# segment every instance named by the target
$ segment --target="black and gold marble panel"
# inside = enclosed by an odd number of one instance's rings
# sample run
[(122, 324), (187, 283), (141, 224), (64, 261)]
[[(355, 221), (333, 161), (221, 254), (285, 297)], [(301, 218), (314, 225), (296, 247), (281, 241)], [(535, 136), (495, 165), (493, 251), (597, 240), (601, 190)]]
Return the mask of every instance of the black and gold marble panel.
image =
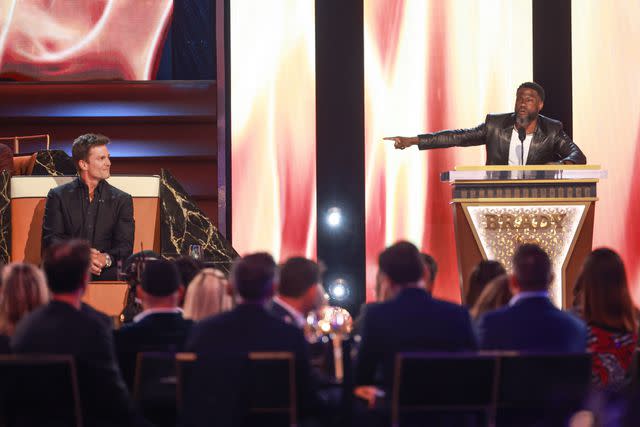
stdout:
[(202, 247), (204, 259), (209, 263), (224, 271), (229, 272), (233, 259), (239, 256), (211, 221), (190, 197), (175, 178), (168, 171), (161, 169), (160, 190), (161, 212), (161, 253), (163, 257), (170, 258), (188, 253), (190, 245), (196, 244)]
[(43, 150), (37, 152), (32, 175), (45, 176), (49, 175), (50, 176), (75, 175), (77, 172), (74, 164), (71, 158), (68, 154), (61, 150)]
[(10, 246), (11, 234), (10, 221), (11, 217), (10, 212), (10, 191), (9, 186), (11, 177), (9, 172), (4, 169), (0, 175), (0, 261), (5, 264), (9, 262), (10, 256)]

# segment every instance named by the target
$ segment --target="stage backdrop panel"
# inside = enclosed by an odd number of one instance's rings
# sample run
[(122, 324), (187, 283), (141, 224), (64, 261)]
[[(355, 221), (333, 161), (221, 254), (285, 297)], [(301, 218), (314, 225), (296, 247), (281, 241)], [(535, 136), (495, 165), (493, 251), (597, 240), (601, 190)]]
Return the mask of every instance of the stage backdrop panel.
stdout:
[(314, 0), (271, 0), (267, 1), (233, 0), (230, 4), (231, 84), (232, 170), (232, 243), (241, 255), (256, 251), (269, 251), (278, 260), (294, 255), (300, 255), (314, 258), (316, 253), (316, 194), (315, 65), (315, 15)]
[(480, 0), (461, 2), (438, 0), (364, 0), (365, 87), (366, 225), (367, 300), (373, 299), (377, 255), (384, 247), (400, 239), (409, 240), (436, 258), (440, 268), (434, 292), (436, 296), (460, 302), (460, 293), (449, 185), (439, 182), (439, 174), (458, 165), (483, 165), (485, 161), (484, 147), (419, 152), (416, 148), (395, 151), (392, 143), (381, 141), (384, 136), (411, 135), (443, 129), (475, 126), (484, 121), (487, 112), (513, 112), (516, 90), (519, 84), (532, 79), (532, 13), (530, 0)]
[(640, 91), (638, 43), (640, 39), (640, 2), (626, 2), (615, 8), (611, 3), (595, 0), (572, 0), (572, 69), (573, 91), (573, 120), (574, 138), (584, 151), (590, 163), (599, 164), (610, 173), (608, 179), (600, 182), (598, 192), (600, 200), (596, 209), (594, 241), (594, 247), (607, 246), (619, 251), (626, 264), (635, 304), (640, 306), (640, 187)]

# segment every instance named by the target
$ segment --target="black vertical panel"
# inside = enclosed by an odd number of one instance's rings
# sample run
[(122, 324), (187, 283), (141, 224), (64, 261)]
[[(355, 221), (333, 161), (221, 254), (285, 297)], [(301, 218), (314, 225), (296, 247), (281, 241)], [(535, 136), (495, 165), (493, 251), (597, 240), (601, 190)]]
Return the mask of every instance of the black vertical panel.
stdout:
[[(327, 268), (325, 284), (330, 285), (333, 280), (339, 277), (348, 281), (350, 295), (344, 302), (332, 301), (332, 304), (343, 305), (354, 314), (365, 298), (365, 237), (364, 102), (363, 0), (316, 0), (316, 54), (317, 174), (317, 210), (318, 214), (317, 237), (318, 258), (324, 262)], [(325, 220), (327, 210), (334, 206), (342, 209), (344, 221), (339, 229), (330, 229)]]
[(230, 72), (230, 0), (216, 0), (215, 16), (216, 44), (215, 52), (217, 96), (217, 176), (218, 198), (218, 229), (228, 241), (232, 242), (231, 227), (231, 107)]
[(173, 80), (211, 80), (216, 79), (216, 63), (214, 54), (216, 33), (215, 16), (215, 0), (180, 0), (174, 2), (174, 8), (171, 32), (172, 46), (172, 59), (173, 65), (172, 76)]
[(542, 114), (563, 122), (565, 130), (569, 136), (572, 136), (572, 62), (571, 39), (571, 0), (532, 0), (533, 24), (533, 79), (544, 87), (546, 94), (546, 99)]

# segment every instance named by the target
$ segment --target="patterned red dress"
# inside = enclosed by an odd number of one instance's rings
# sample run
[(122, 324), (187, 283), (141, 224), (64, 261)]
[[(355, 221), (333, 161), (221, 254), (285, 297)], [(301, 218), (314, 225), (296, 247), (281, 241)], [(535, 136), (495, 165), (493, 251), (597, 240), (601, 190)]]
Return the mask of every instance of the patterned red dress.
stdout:
[(622, 387), (629, 383), (630, 379), (630, 368), (638, 337), (636, 333), (632, 333), (613, 329), (593, 324), (588, 324), (589, 334), (588, 349), (592, 356), (592, 381), (594, 385), (618, 388)]

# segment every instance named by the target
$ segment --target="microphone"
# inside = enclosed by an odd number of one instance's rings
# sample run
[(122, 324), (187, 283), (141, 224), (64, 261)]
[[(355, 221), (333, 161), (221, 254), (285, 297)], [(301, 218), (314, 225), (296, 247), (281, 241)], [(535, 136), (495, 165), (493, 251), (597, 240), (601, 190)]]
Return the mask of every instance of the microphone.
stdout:
[(521, 165), (524, 165), (524, 141), (526, 138), (526, 130), (522, 127), (517, 127), (518, 135), (518, 137), (521, 143)]

